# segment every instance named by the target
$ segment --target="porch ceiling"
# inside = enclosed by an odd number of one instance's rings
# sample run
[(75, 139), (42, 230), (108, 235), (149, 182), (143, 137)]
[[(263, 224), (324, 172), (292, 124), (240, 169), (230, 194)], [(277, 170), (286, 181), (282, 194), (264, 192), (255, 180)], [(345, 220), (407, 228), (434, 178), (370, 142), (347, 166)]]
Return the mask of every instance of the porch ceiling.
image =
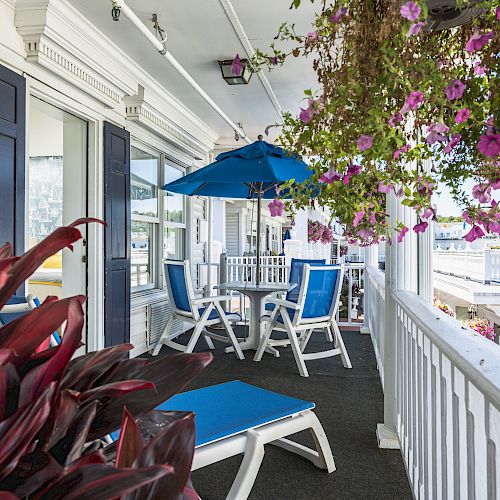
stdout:
[[(217, 61), (232, 58), (238, 52), (242, 58), (247, 56), (244, 48), (219, 0), (190, 1), (180, 0), (128, 0), (128, 4), (147, 26), (152, 26), (151, 15), (157, 12), (161, 24), (168, 33), (168, 49), (234, 122), (241, 122), (252, 140), (268, 125), (279, 121), (278, 113), (258, 76), (254, 74), (249, 85), (229, 86), (222, 79)], [(162, 85), (218, 134), (220, 144), (234, 144), (234, 133), (169, 64), (166, 60), (159, 55), (129, 21), (123, 16), (119, 23), (113, 22), (110, 15), (111, 3), (107, 0), (69, 0), (71, 4), (132, 58), (140, 63)], [(298, 32), (309, 32), (316, 5), (306, 1), (298, 11), (288, 9), (292, 0), (232, 0), (232, 4), (251, 44), (255, 48), (268, 49), (282, 21), (289, 20), (295, 23)], [(296, 114), (302, 101), (304, 88), (316, 88), (317, 81), (311, 67), (311, 62), (299, 57), (266, 75), (282, 109)]]

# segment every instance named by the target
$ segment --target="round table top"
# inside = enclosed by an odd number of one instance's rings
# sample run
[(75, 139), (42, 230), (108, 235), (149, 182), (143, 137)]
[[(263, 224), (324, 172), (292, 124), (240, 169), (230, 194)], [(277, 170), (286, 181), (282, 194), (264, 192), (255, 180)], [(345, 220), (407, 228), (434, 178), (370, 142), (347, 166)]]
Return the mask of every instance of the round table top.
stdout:
[(231, 283), (226, 283), (215, 286), (214, 288), (219, 289), (225, 289), (230, 290), (239, 291), (243, 293), (247, 292), (252, 293), (270, 293), (282, 291), (287, 291), (292, 289), (298, 285), (294, 284), (289, 285), (284, 283), (280, 284), (276, 283), (260, 283), (258, 286), (256, 283), (244, 282), (229, 282)]

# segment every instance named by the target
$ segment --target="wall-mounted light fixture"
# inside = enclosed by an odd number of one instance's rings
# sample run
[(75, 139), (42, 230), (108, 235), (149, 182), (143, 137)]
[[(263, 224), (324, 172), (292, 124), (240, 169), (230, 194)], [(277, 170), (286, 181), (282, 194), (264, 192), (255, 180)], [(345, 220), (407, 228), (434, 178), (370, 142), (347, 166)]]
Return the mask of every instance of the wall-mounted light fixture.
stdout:
[[(223, 79), (230, 85), (237, 85), (248, 84), (251, 78), (252, 74), (252, 70), (249, 64), (247, 59), (241, 59), (236, 67), (233, 63), (233, 60), (228, 60), (218, 61), (221, 71)], [(237, 70), (236, 74), (232, 71), (236, 69)]]
[(121, 12), (121, 8), (117, 3), (113, 1), (112, 3), (113, 5), (111, 13), (112, 13), (112, 17), (113, 21), (119, 21), (120, 16)]

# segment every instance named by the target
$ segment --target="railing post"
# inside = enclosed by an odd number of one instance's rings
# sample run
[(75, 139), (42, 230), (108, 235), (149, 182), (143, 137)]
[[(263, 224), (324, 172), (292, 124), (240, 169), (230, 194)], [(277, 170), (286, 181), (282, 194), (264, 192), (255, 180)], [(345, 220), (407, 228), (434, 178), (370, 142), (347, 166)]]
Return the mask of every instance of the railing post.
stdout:
[(370, 315), (371, 299), (370, 295), (373, 291), (368, 289), (368, 267), (374, 267), (378, 268), (378, 246), (371, 246), (365, 247), (364, 251), (365, 255), (364, 259), (365, 261), (365, 268), (363, 304), (363, 311), (364, 319), (363, 324), (360, 329), (360, 334), (370, 334)]
[(490, 248), (485, 248), (484, 252), (483, 261), (483, 284), (490, 284), (493, 277), (493, 271), (492, 252)]

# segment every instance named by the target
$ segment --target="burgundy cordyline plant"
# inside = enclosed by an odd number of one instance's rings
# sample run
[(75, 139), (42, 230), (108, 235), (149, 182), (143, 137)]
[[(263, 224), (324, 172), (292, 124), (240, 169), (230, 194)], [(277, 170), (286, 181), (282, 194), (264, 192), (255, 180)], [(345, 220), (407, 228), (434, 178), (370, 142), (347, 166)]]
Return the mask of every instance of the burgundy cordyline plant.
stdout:
[[(310, 159), (313, 180), (296, 191), (292, 206), (297, 209), (307, 207), (313, 197), (344, 225), (349, 242), (368, 245), (390, 238), (402, 242), (408, 231), (425, 232), (435, 215), (431, 206), (433, 193), (440, 183), (448, 187), (454, 198), (463, 208), (465, 220), (473, 227), (466, 239), (471, 241), (488, 233), (500, 233), (500, 206), (494, 198), (500, 189), (500, 0), (472, 2), (477, 16), (470, 23), (450, 29), (432, 31), (426, 1), (384, 0), (316, 0), (318, 8), (312, 31), (306, 34), (297, 33), (294, 26), (285, 23), (280, 28), (269, 54), (258, 50), (252, 62), (254, 70), (275, 69), (294, 57), (309, 57), (318, 80), (318, 88), (305, 90), (305, 102), (298, 115), (287, 114), (278, 142), (286, 149)], [(410, 228), (397, 221), (389, 227), (386, 210), (386, 195), (398, 197), (403, 204), (414, 209), (418, 217), (417, 224)], [(472, 193), (465, 193), (463, 183), (472, 177), (477, 183)], [(467, 0), (456, 0), (459, 8), (467, 6)], [(301, 0), (293, 0), (292, 8), (299, 8)]]
[[(194, 416), (189, 413), (159, 412), (153, 409), (178, 392), (211, 361), (210, 354), (174, 355), (151, 362), (145, 359), (128, 359), (131, 344), (119, 345), (74, 358), (75, 351), (82, 345), (83, 309), (84, 297), (78, 296), (60, 300), (51, 296), (38, 308), (0, 328), (0, 500), (19, 499), (167, 499), (178, 500), (199, 498), (189, 481), (195, 442)], [(60, 228), (23, 256), (13, 257), (11, 245), (7, 244), (0, 248), (0, 308), (7, 304), (13, 294), (47, 258), (82, 238), (77, 226), (94, 220), (82, 219), (69, 226)], [(66, 324), (61, 344), (54, 348), (39, 348), (62, 323)], [(102, 438), (117, 429), (121, 431), (118, 441), (105, 447)]]

